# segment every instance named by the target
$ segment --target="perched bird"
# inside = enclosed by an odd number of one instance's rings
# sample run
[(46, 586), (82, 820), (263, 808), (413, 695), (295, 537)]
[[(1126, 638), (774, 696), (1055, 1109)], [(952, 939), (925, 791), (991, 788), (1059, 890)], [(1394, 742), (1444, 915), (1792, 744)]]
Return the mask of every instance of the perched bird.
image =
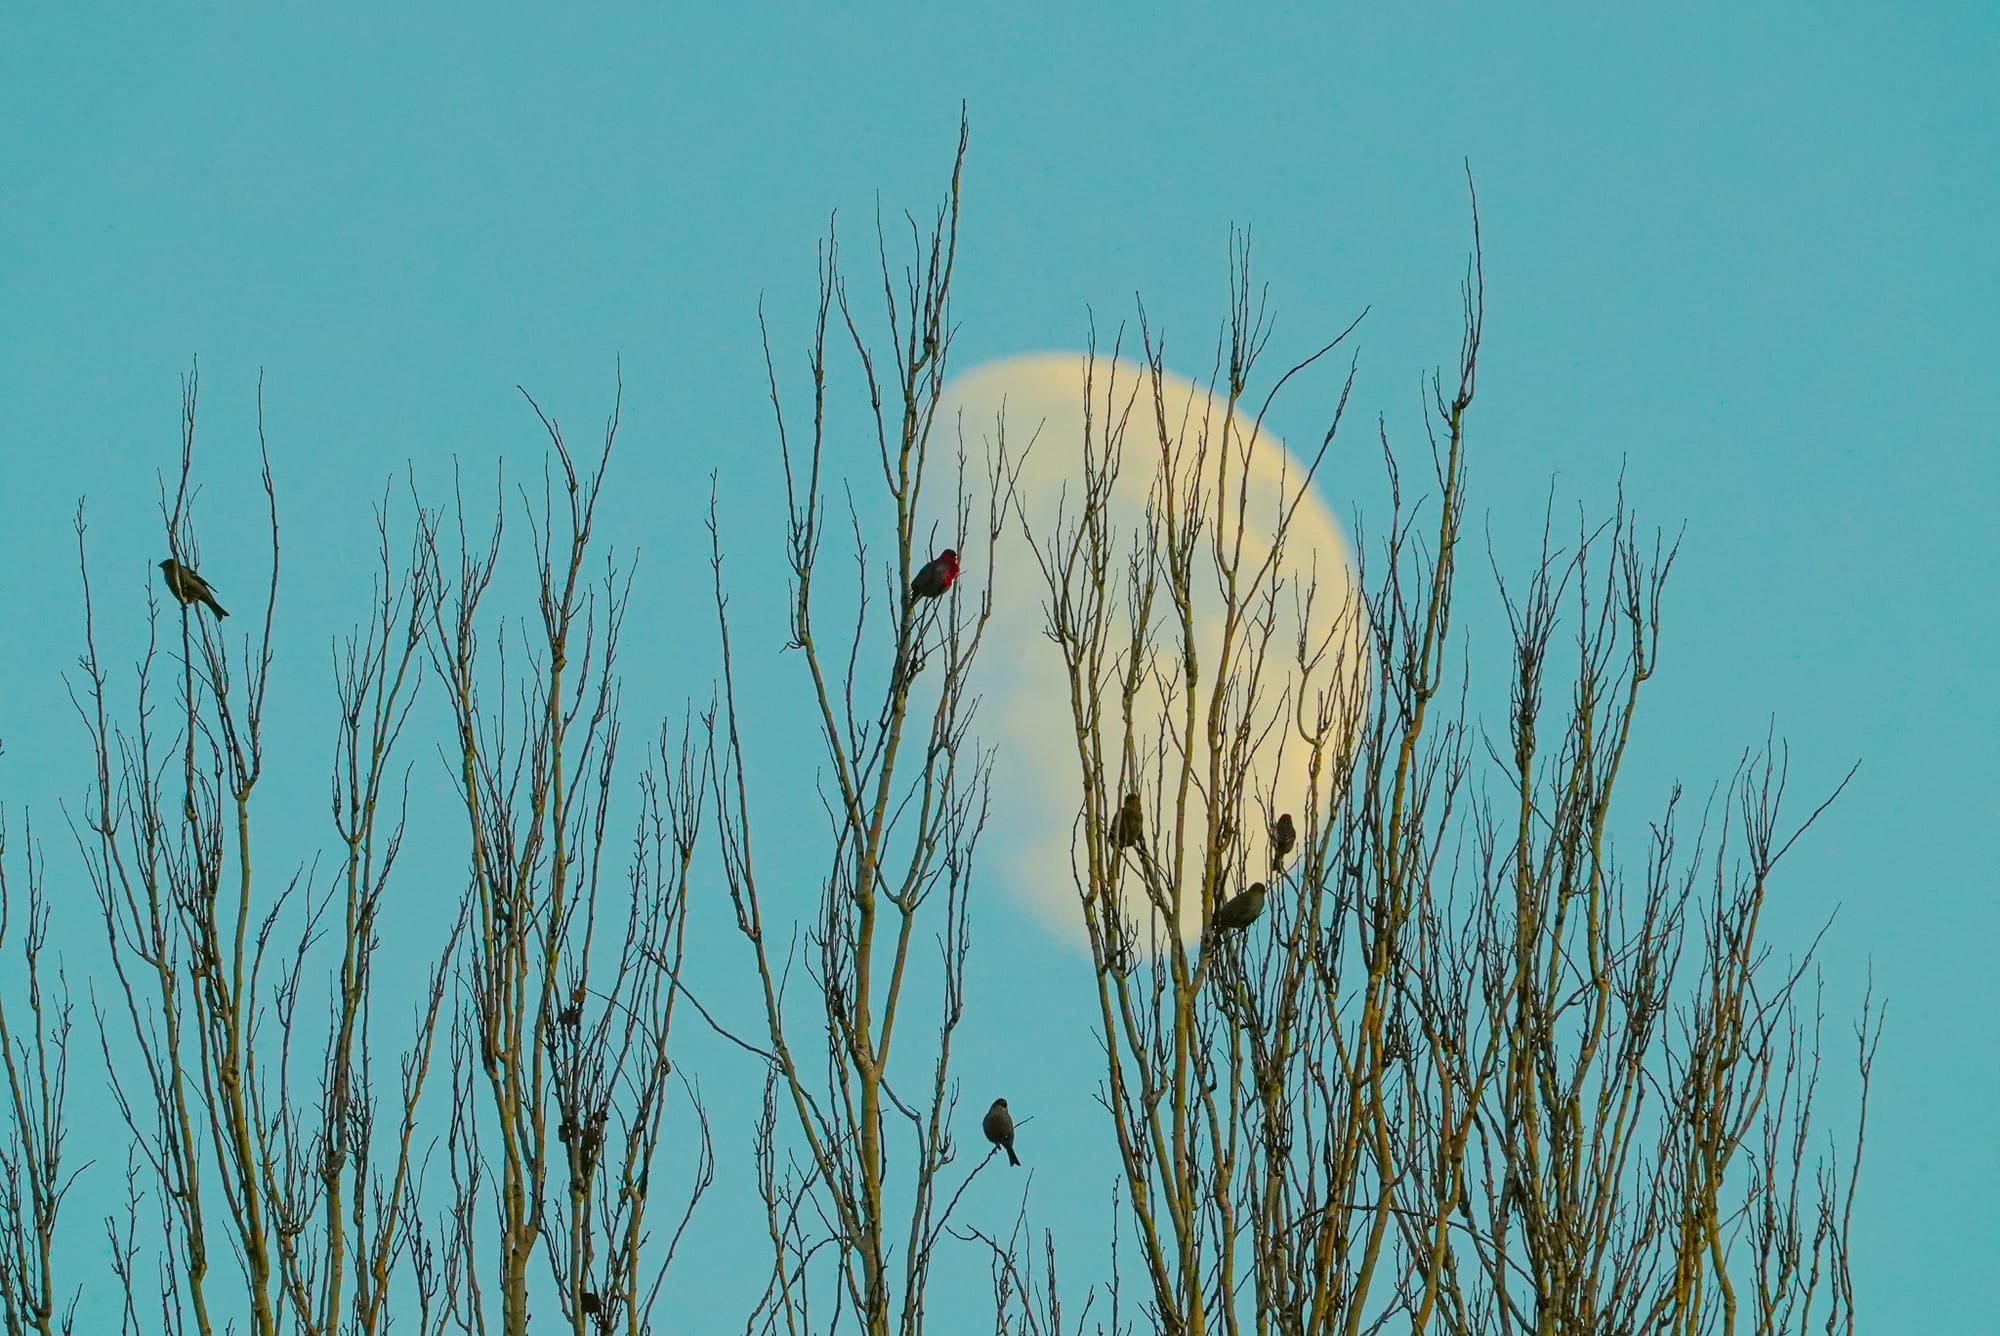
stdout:
[(921, 568), (912, 581), (911, 592), (914, 597), (934, 599), (942, 596), (951, 586), (959, 574), (960, 564), (958, 555), (954, 549), (946, 548)]
[(1281, 870), (1286, 859), (1296, 845), (1296, 831), (1292, 815), (1285, 812), (1270, 829), (1272, 865), (1274, 871)]
[(983, 1131), (989, 1142), (1006, 1151), (1011, 1165), (1018, 1167), (1020, 1162), (1014, 1150), (1014, 1124), (1009, 1112), (1007, 1099), (1001, 1098), (994, 1101), (983, 1121)]
[(1142, 846), (1144, 837), (1144, 819), (1140, 796), (1136, 793), (1129, 793), (1125, 797), (1119, 810), (1111, 823), (1110, 836), (1114, 849), (1122, 849)]
[(1266, 886), (1259, 881), (1225, 903), (1215, 912), (1212, 922), (1217, 932), (1241, 931), (1254, 922), (1262, 913), (1266, 897)]
[(192, 602), (199, 602), (207, 606), (217, 619), (226, 618), (228, 614), (217, 601), (209, 584), (193, 570), (170, 557), (158, 563), (170, 593), (184, 606)]

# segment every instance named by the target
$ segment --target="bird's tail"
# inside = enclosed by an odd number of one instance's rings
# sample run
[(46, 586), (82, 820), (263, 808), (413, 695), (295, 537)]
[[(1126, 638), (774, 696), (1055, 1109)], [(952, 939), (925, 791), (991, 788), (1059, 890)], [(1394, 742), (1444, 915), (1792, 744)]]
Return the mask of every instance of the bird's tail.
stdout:
[(229, 614), (219, 603), (211, 597), (205, 601), (218, 620), (226, 618)]
[(1008, 1144), (1005, 1148), (1009, 1157), (1010, 1165), (1015, 1167), (1019, 1167), (1021, 1163), (1012, 1146)]

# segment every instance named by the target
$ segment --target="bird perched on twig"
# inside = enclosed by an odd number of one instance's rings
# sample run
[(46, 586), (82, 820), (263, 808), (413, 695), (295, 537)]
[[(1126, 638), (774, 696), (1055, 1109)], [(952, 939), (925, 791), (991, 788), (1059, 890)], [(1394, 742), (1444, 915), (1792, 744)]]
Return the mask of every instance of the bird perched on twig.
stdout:
[(1262, 913), (1266, 897), (1266, 886), (1259, 881), (1225, 903), (1215, 911), (1212, 922), (1214, 929), (1218, 932), (1240, 931), (1248, 928)]
[(1007, 1099), (1002, 1098), (994, 1100), (983, 1121), (983, 1131), (989, 1142), (1006, 1151), (1010, 1164), (1018, 1168), (1020, 1162), (1014, 1150), (1014, 1124), (1009, 1111)]
[(158, 563), (170, 592), (183, 607), (192, 602), (203, 603), (219, 620), (229, 615), (216, 599), (210, 585), (192, 569), (171, 557)]
[(918, 598), (934, 599), (942, 596), (951, 586), (959, 574), (960, 564), (958, 555), (954, 549), (946, 548), (921, 568), (911, 582), (911, 594)]
[(1270, 829), (1272, 867), (1274, 871), (1282, 870), (1285, 861), (1296, 845), (1296, 830), (1291, 813), (1283, 813)]
[(1135, 792), (1126, 795), (1117, 814), (1112, 821), (1109, 834), (1115, 850), (1142, 846), (1144, 837), (1144, 818), (1140, 796)]

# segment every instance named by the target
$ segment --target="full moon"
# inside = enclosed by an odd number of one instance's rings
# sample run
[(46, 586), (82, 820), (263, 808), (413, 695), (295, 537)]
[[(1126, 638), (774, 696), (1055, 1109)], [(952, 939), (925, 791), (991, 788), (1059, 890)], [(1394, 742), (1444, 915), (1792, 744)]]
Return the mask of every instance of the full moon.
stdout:
[[(1307, 746), (1293, 726), (1299, 711), (1332, 699), (1354, 700), (1365, 678), (1366, 630), (1351, 552), (1329, 506), (1308, 483), (1308, 465), (1271, 434), (1254, 429), (1255, 405), (1241, 405), (1225, 433), (1226, 403), (1201, 385), (1133, 363), (1054, 353), (1015, 357), (976, 368), (948, 384), (938, 419), (939, 437), (955, 429), (964, 444), (968, 485), (1003, 428), (1008, 452), (1023, 462), (1018, 480), (1019, 511), (993, 553), (967, 552), (967, 597), (992, 589), (993, 611), (972, 679), (980, 700), (976, 732), (996, 753), (988, 838), (1000, 847), (1004, 882), (1056, 934), (1079, 944), (1086, 940), (1078, 877), (1083, 774), (1062, 651), (1048, 636), (1050, 588), (1035, 557), (1064, 523), (1074, 527), (1084, 489), (1086, 450), (1101, 454), (1107, 431), (1125, 425), (1106, 508), (1116, 552), (1111, 578), (1121, 587), (1146, 531), (1148, 509), (1207, 488), (1206, 517), (1194, 569), (1192, 609), (1204, 707), (1218, 675), (1233, 676), (1232, 690), (1254, 685), (1258, 725), (1238, 821), (1256, 838), (1234, 841), (1233, 885), (1266, 878), (1264, 823), (1292, 811), (1306, 839), (1308, 810), (1325, 815), (1327, 794), (1311, 801)], [(1273, 626), (1266, 654), (1220, 666), (1223, 606), (1210, 542), (1240, 543), (1247, 570), (1265, 561), (1281, 528), (1284, 539), (1258, 597)], [(1160, 771), (1178, 771), (1170, 736), (1181, 723), (1170, 684), (1143, 690), (1135, 702), (1132, 736), (1140, 755), (1140, 787), (1152, 826)], [(1178, 871), (1183, 886), (1195, 884), (1208, 832), (1203, 825), (1187, 831)], [(1169, 609), (1153, 618), (1170, 666), (1181, 662), (1179, 625)], [(1189, 939), (1201, 931), (1201, 897), (1184, 893), (1179, 931)], [(1130, 639), (1123, 590), (1113, 595), (1113, 646)], [(1116, 693), (1098, 702), (1114, 745), (1121, 732)], [(986, 497), (972, 497), (972, 529), (978, 533), (986, 514)], [(1144, 924), (1147, 907), (1128, 891), (1126, 913)], [(1171, 867), (1177, 855), (1155, 845), (1155, 854)]]

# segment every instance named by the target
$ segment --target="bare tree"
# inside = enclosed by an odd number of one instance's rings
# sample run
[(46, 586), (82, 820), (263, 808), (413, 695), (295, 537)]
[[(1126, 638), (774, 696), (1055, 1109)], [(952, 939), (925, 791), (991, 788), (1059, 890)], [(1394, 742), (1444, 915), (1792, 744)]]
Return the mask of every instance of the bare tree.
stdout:
[[(271, 547), (263, 619), (238, 647), (196, 602), (182, 604), (162, 646), (158, 603), (137, 669), (130, 722), (119, 717), (98, 645), (81, 509), (76, 526), (84, 577), (86, 650), (73, 696), (91, 739), (97, 777), (75, 832), (103, 918), (126, 1040), (114, 1042), (111, 1010), (93, 1001), (113, 1092), (145, 1171), (135, 1170), (124, 1232), (112, 1221), (112, 1248), (126, 1292), (124, 1328), (211, 1331), (243, 1314), (257, 1332), (380, 1330), (419, 1155), (415, 1121), (444, 990), (442, 966), (431, 979), (402, 1063), (399, 1118), (381, 1138), (370, 1003), (378, 923), (403, 831), (393, 803), (394, 750), (408, 716), (423, 588), (414, 574), (396, 575), (384, 519), (373, 621), (335, 657), (340, 715), (331, 797), (342, 862), (333, 885), (316, 889), (304, 862), (268, 888), (259, 851), (256, 792), (263, 775), (280, 555), (276, 491), (258, 427)], [(198, 378), (184, 377), (180, 470), (160, 496), (169, 558), (187, 568), (199, 567), (193, 517)], [(333, 936), (339, 958), (326, 994), (317, 1074), (310, 1084), (294, 1072), (296, 1052), (316, 1038), (305, 974), (318, 939)], [(160, 1220), (157, 1297), (140, 1292), (138, 1214), (150, 1179)], [(218, 1281), (209, 1263), (218, 1243), (236, 1260), (241, 1275)], [(163, 675), (170, 696), (164, 717), (154, 704)], [(139, 1316), (157, 1301), (158, 1321)]]
[[(805, 444), (795, 442), (772, 358), (771, 391), (788, 485), (791, 635), (817, 714), (828, 833), (819, 907), (802, 944), (772, 914), (757, 860), (760, 828), (741, 722), (719, 532), (714, 553), (725, 684), (712, 794), (721, 818), (721, 861), (764, 1000), (765, 1115), (757, 1133), (758, 1176), (768, 1221), (773, 1262), (752, 1330), (822, 1331), (853, 1321), (867, 1333), (923, 1331), (925, 1287), (965, 1176), (954, 1186), (944, 1175), (957, 1158), (952, 1043), (967, 1002), (964, 984), (975, 848), (985, 820), (990, 760), (971, 743), (968, 680), (993, 603), (911, 587), (928, 558), (924, 518), (940, 515), (946, 528), (936, 544), (975, 562), (988, 559), (1009, 518), (1012, 462), (1004, 441), (982, 462), (987, 512), (976, 516), (968, 499), (967, 455), (938, 417), (953, 333), (950, 312), (965, 141), (963, 123), (948, 195), (927, 230), (906, 218), (913, 258), (899, 276), (878, 229), (885, 336), (878, 347), (850, 299), (832, 235), (822, 250), (818, 311), (808, 357), (811, 411)], [(855, 577), (851, 627), (838, 649), (824, 640), (820, 562), (829, 530), (827, 428), (832, 356), (842, 346), (853, 354), (858, 396), (870, 406), (887, 534), (877, 546), (875, 511), (850, 503), (846, 522)], [(796, 842), (800, 822), (786, 820), (783, 837)], [(907, 1188), (892, 1193), (892, 1162)], [(809, 1002), (791, 1003), (790, 988), (806, 990)]]
[[(445, 1308), (464, 1329), (530, 1330), (531, 1272), (542, 1255), (568, 1327), (576, 1333), (647, 1330), (665, 1269), (714, 1168), (707, 1119), (695, 1101), (696, 1179), (666, 1248), (643, 1256), (651, 1191), (673, 1088), (669, 1050), (707, 761), (686, 729), (676, 744), (665, 728), (642, 773), (622, 906), (604, 895), (608, 834), (617, 784), (620, 688), (616, 663), (631, 581), (609, 558), (591, 575), (593, 529), (620, 418), (614, 404), (594, 465), (581, 466), (558, 425), (536, 405), (560, 478), (545, 477), (538, 507), (522, 497), (532, 542), (536, 616), (522, 630), (524, 668), (509, 669), (504, 621), (498, 672), (481, 662), (483, 608), (501, 560), (504, 525), (498, 509), (484, 543), (471, 540), (460, 500), (455, 573), (443, 578), (425, 630), (432, 666), (447, 688), (469, 859), (462, 911), (466, 948), (458, 964), (449, 1145), (454, 1202), (446, 1235)], [(448, 570), (435, 523), (424, 526), (428, 568)]]
[[(1782, 759), (1752, 759), (1725, 790), (1717, 823), (1683, 847), (1670, 800), (1632, 873), (1618, 855), (1611, 799), (1644, 684), (1654, 672), (1671, 547), (1641, 535), (1624, 504), (1561, 550), (1550, 533), (1525, 585), (1500, 584), (1514, 637), (1505, 741), (1490, 741), (1467, 705), (1474, 672), (1452, 627), (1466, 499), (1467, 436), (1485, 315), (1476, 245), (1456, 377), (1429, 386), (1431, 499), (1422, 509), (1405, 502), (1398, 452), (1381, 433), (1391, 500), (1381, 545), (1361, 557), (1361, 599), (1328, 574), (1281, 558), (1296, 504), (1279, 505), (1269, 547), (1245, 541), (1255, 442), (1273, 396), (1332, 344), (1248, 396), (1270, 326), (1248, 280), (1248, 245), (1235, 257), (1230, 318), (1210, 384), (1190, 415), (1171, 414), (1160, 343), (1141, 317), (1144, 366), (1089, 359), (1080, 504), (1037, 538), (1050, 635), (1064, 658), (1081, 781), (1075, 879), (1096, 973), (1108, 1114), (1159, 1331), (1664, 1332), (1852, 1328), (1846, 1245), (1861, 1135), (1845, 1165), (1808, 1135), (1819, 1060), (1817, 1017), (1799, 1006), (1811, 952), (1780, 966), (1756, 934), (1771, 872), (1803, 828), (1781, 829)], [(1287, 751), (1306, 788), (1296, 824), (1259, 782), (1258, 761)], [(1121, 532), (1111, 497), (1121, 467), (1153, 474), (1142, 520)], [(1354, 379), (1349, 369), (1319, 452), (1289, 485), (1303, 497), (1340, 427)], [(1864, 1090), (1879, 1026), (1864, 1011), (1859, 1058)], [(1146, 840), (1133, 840), (1128, 794), (1145, 814)]]
[[(280, 554), (276, 486), (264, 454), (271, 557), (263, 621), (239, 646), (196, 601), (180, 606), (164, 647), (173, 710), (157, 713), (161, 618), (138, 666), (130, 723), (119, 717), (98, 645), (85, 562), (86, 648), (75, 698), (92, 740), (97, 778), (76, 833), (103, 916), (125, 1039), (102, 1003), (95, 1008), (115, 1098), (135, 1138), (126, 1220), (110, 1223), (128, 1330), (378, 1331), (413, 1310), (423, 1331), (485, 1325), (528, 1332), (531, 1268), (541, 1265), (574, 1332), (644, 1331), (677, 1240), (713, 1172), (706, 1121), (695, 1103), (692, 1188), (671, 1239), (654, 1247), (646, 1212), (675, 1087), (667, 1054), (707, 758), (665, 730), (639, 777), (622, 903), (600, 918), (617, 740), (616, 646), (629, 580), (612, 564), (590, 585), (591, 522), (617, 417), (592, 474), (582, 477), (556, 423), (544, 417), (568, 509), (557, 522), (554, 485), (529, 512), (540, 617), (524, 677), (509, 677), (504, 623), (497, 681), (480, 661), (481, 607), (501, 555), (498, 517), (487, 549), (472, 550), (462, 504), (456, 579), (445, 581), (440, 514), (417, 504), (407, 559), (397, 562), (387, 497), (379, 510), (370, 619), (335, 650), (332, 675), (338, 715), (330, 791), (338, 864), (331, 882), (316, 885), (310, 857), (272, 883), (257, 835)], [(465, 816), (467, 884), (456, 922), (442, 924), (427, 977), (386, 996), (415, 1010), (392, 1069), (374, 1038), (383, 996), (375, 964), (385, 912), (409, 924), (394, 875), (409, 821), (409, 774), (398, 754), (426, 675), (441, 681)], [(197, 569), (193, 518), (197, 380), (184, 381), (181, 470), (161, 502), (171, 560)], [(46, 1110), (17, 1143), (38, 1147), (59, 1133), (61, 1066), (18, 1096)], [(26, 1223), (53, 1225), (58, 1159), (35, 1169)], [(424, 1168), (441, 1140), (451, 1186), (427, 1192)], [(430, 1093), (440, 1037), (450, 1069), (442, 1099)], [(147, 1237), (157, 1240), (157, 1294), (144, 1279)], [(238, 1271), (218, 1278), (209, 1261), (220, 1243)], [(37, 873), (27, 939), (41, 947)], [(20, 1272), (45, 1310), (46, 1273)], [(486, 699), (527, 701), (525, 712), (487, 711)]]
[[(109, 950), (90, 1007), (130, 1143), (122, 1207), (106, 1224), (123, 1331), (385, 1332), (640, 1333), (659, 1328), (666, 1273), (716, 1170), (710, 1120), (670, 1041), (682, 1000), (759, 1065), (761, 1116), (743, 1135), (763, 1212), (748, 1332), (923, 1332), (941, 1257), (988, 1272), (995, 1332), (1771, 1332), (1854, 1327), (1848, 1247), (1879, 1014), (1870, 1000), (1856, 1027), (1862, 1122), (1829, 1138), (1813, 1123), (1823, 1051), (1814, 946), (1781, 953), (1761, 931), (1779, 863), (1830, 801), (1789, 817), (1785, 750), (1767, 741), (1689, 818), (1678, 790), (1641, 824), (1612, 801), (1660, 648), (1675, 542), (1643, 531), (1621, 492), (1607, 517), (1545, 523), (1525, 571), (1489, 554), (1509, 635), (1505, 665), (1470, 655), (1458, 619), (1471, 424), (1485, 315), (1476, 203), (1457, 366), (1426, 383), (1426, 496), (1405, 496), (1406, 452), (1378, 427), (1389, 500), (1354, 568), (1303, 552), (1315, 481), (1344, 428), (1356, 373), (1336, 378), (1323, 438), (1303, 465), (1274, 453), (1263, 427), (1280, 395), (1350, 341), (1357, 322), (1274, 377), (1263, 369), (1273, 329), (1243, 242), (1232, 249), (1230, 310), (1207, 384), (1184, 396), (1142, 307), (1136, 364), (1089, 351), (1080, 440), (1047, 443), (1078, 463), (1054, 515), (1023, 514), (1020, 450), (946, 414), (966, 132), (962, 121), (948, 189), (934, 216), (875, 228), (881, 302), (852, 295), (830, 230), (800, 382), (764, 347), (787, 503), (788, 651), (808, 717), (824, 825), (778, 808), (738, 653), (715, 491), (709, 519), (721, 682), (633, 763), (622, 755), (621, 645), (634, 576), (597, 533), (620, 422), (621, 383), (597, 448), (580, 454), (532, 397), (547, 454), (540, 486), (441, 508), (382, 496), (366, 617), (332, 654), (331, 860), (281, 841), (265, 813), (267, 764), (289, 774), (306, 751), (268, 736), (281, 571), (278, 490), (257, 413), (269, 558), (259, 599), (200, 562), (194, 376), (183, 381), (180, 467), (159, 486), (167, 565), (129, 681), (103, 655), (81, 508), (85, 648), (70, 692), (90, 739), (94, 779), (70, 822)], [(974, 667), (993, 616), (1003, 537), (1025, 529), (1075, 748), (1075, 889), (1101, 1034), (1114, 1253), (1079, 1301), (1025, 1190), (1011, 1224), (959, 1218), (966, 1191), (994, 1155), (958, 1142), (960, 1027), (969, 1006), (967, 964), (994, 757), (975, 731)], [(80, 1169), (65, 1153), (71, 1011), (66, 984), (48, 988), (46, 864), (0, 829), (0, 939), (26, 966), (0, 993), (0, 1312), (9, 1335), (74, 1329), (78, 1287), (62, 1275), (58, 1216)], [(689, 909), (704, 876), (727, 888), (753, 1020), (703, 1009), (687, 986)], [(455, 863), (456, 893), (426, 919), (404, 854), (415, 821)], [(448, 822), (427, 813), (409, 745), (430, 731), (450, 776)], [(843, 405), (857, 405), (874, 452), (853, 481), (836, 445)], [(422, 940), (420, 978), (384, 977), (383, 925)], [(1475, 700), (1506, 694), (1505, 723), (1483, 724)], [(662, 1203), (658, 1176), (685, 1166), (689, 1184)], [(803, 865), (817, 895), (784, 895)]]
[(0, 951), (19, 947), (27, 1016), (24, 1028), (4, 992), (0, 992), (0, 1058), (6, 1081), (5, 1121), (0, 1130), (0, 1268), (0, 1316), (8, 1336), (74, 1331), (78, 1293), (73, 1287), (66, 1296), (58, 1291), (56, 1258), (58, 1222), (64, 1200), (84, 1166), (70, 1167), (65, 1160), (70, 1039), (74, 1009), (64, 979), (53, 992), (44, 992), (50, 910), (44, 888), (46, 863), (29, 824), (17, 860), (8, 843), (4, 811), (0, 811)]

